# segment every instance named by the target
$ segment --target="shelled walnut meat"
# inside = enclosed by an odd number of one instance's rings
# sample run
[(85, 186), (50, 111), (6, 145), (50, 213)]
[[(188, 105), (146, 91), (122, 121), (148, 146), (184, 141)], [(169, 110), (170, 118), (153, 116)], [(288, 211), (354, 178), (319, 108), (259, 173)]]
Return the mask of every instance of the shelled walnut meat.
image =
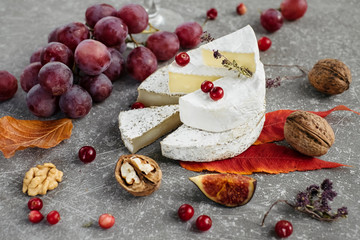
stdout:
[(116, 179), (123, 188), (135, 196), (145, 196), (149, 195), (159, 188), (161, 183), (162, 175), (161, 169), (157, 163), (152, 159), (146, 156), (142, 155), (122, 155), (119, 159), (116, 165), (115, 170), (115, 175)]
[(292, 113), (287, 117), (284, 128), (284, 135), (286, 140), (293, 148), (302, 153), (309, 156), (320, 156), (325, 154), (335, 141), (335, 136), (333, 130), (327, 121), (323, 118), (313, 113), (308, 112), (299, 110)]

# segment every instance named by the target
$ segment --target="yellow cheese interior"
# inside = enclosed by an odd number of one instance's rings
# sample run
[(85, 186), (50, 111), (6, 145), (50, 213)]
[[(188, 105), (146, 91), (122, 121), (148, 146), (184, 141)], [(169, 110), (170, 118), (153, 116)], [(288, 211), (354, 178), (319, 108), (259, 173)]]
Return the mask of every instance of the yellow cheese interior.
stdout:
[[(225, 56), (228, 60), (232, 61), (234, 60), (239, 64), (237, 65), (241, 66), (248, 68), (252, 73), (255, 73), (256, 68), (255, 57), (254, 53), (236, 53), (232, 52), (220, 51), (221, 54)], [(213, 51), (205, 49), (202, 49), (202, 55), (204, 64), (208, 66), (217, 67), (223, 67), (222, 62), (223, 58), (219, 59), (214, 58), (213, 53)]]
[(206, 76), (196, 75), (184, 74), (169, 72), (169, 89), (170, 93), (190, 93), (200, 89), (201, 85), (202, 82), (206, 80), (210, 81), (214, 81), (222, 77), (220, 76)]

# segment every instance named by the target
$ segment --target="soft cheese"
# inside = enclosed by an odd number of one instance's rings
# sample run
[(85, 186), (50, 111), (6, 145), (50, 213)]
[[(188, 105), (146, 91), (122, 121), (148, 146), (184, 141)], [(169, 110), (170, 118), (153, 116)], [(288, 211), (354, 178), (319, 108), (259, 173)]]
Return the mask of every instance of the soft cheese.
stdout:
[(236, 128), (223, 132), (216, 133), (200, 130), (183, 125), (176, 130), (161, 141), (161, 147), (162, 155), (169, 158), (177, 160), (188, 161), (205, 162), (228, 158), (233, 157), (243, 152), (254, 143), (260, 134), (261, 130), (262, 130), (265, 118), (265, 112), (259, 112), (254, 119), (250, 119), (247, 123)]
[(245, 124), (260, 112), (264, 112), (265, 88), (265, 74), (263, 65), (259, 60), (257, 64), (257, 69), (254, 75), (249, 78), (243, 76), (239, 78), (229, 77), (225, 77), (215, 81), (213, 85), (222, 87), (224, 91), (224, 97), (218, 101), (214, 101), (208, 96), (210, 95), (199, 90), (181, 97), (179, 98), (180, 119), (185, 125), (207, 131), (216, 132), (220, 132), (229, 130)]
[(138, 109), (129, 110), (120, 112), (118, 119), (119, 123), (119, 127), (122, 139), (125, 145), (131, 153), (135, 153), (140, 149), (150, 144), (162, 136), (168, 133), (178, 127), (181, 123), (179, 117), (179, 109), (178, 105), (168, 105), (166, 106), (161, 106)]

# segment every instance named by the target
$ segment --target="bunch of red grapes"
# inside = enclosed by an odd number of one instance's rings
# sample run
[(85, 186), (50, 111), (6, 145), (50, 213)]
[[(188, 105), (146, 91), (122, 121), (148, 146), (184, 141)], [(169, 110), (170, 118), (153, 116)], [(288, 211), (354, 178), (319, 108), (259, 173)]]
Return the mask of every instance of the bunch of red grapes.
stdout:
[(118, 10), (108, 4), (96, 4), (87, 8), (85, 15), (86, 23), (73, 22), (55, 29), (49, 34), (48, 44), (32, 54), (29, 65), (25, 68), (20, 78), (21, 88), (27, 93), (26, 102), (29, 109), (33, 114), (39, 117), (49, 117), (56, 113), (59, 109), (70, 118), (81, 118), (88, 114), (94, 102), (101, 102), (111, 95), (113, 81), (120, 78), (121, 74), (126, 70), (135, 80), (142, 81), (157, 69), (158, 61), (165, 61), (173, 58), (180, 48), (192, 48), (198, 45), (203, 31), (201, 26), (195, 22), (189, 22), (182, 24), (176, 28), (175, 32), (157, 31), (148, 36), (145, 46), (137, 45), (129, 54), (126, 60), (123, 56), (129, 35), (141, 33), (149, 26), (149, 19), (148, 14), (142, 6), (137, 4), (128, 4), (123, 6)]

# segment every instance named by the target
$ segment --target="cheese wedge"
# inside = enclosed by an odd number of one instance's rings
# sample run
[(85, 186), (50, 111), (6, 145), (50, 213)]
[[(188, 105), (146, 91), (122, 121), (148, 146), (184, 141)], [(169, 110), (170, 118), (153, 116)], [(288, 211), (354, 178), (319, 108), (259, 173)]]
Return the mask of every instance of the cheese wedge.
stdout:
[(265, 74), (263, 65), (259, 60), (257, 64), (257, 69), (254, 75), (249, 78), (242, 76), (241, 78), (225, 77), (215, 81), (214, 85), (223, 88), (224, 92), (224, 97), (217, 101), (212, 100), (208, 94), (199, 90), (181, 97), (179, 98), (180, 119), (185, 125), (202, 130), (214, 132), (220, 132), (229, 130), (245, 124), (260, 112), (264, 112), (265, 108), (264, 104), (265, 96)]
[(254, 32), (250, 25), (246, 26), (232, 33), (217, 39), (204, 45), (200, 47), (204, 64), (208, 66), (217, 67), (222, 67), (221, 60), (213, 58), (213, 50), (217, 50), (229, 60), (232, 61), (234, 60), (241, 66), (247, 67), (253, 74), (256, 70), (256, 64), (259, 59), (259, 51), (256, 37)]
[(216, 133), (200, 130), (183, 125), (163, 139), (160, 143), (161, 147), (162, 155), (169, 158), (177, 160), (187, 161), (206, 162), (233, 157), (243, 152), (254, 143), (260, 134), (261, 130), (262, 130), (265, 118), (265, 112), (259, 112), (257, 116), (253, 119), (249, 119), (247, 123), (236, 128), (223, 132)]
[(129, 110), (120, 112), (118, 119), (119, 123), (119, 127), (122, 139), (124, 144), (131, 153), (135, 153), (140, 149), (152, 143), (162, 136), (168, 133), (178, 127), (181, 123), (179, 117), (178, 105), (169, 105), (165, 106), (161, 106), (138, 109)]

